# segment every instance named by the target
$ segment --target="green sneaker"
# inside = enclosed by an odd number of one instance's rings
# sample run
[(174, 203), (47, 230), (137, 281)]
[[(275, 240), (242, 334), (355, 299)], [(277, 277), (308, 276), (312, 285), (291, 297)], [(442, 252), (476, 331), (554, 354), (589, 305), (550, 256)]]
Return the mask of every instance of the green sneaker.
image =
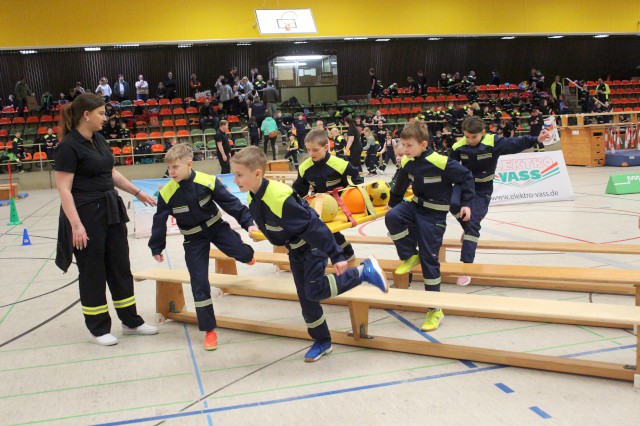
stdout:
[(401, 275), (409, 273), (416, 265), (420, 264), (420, 259), (419, 254), (416, 254), (405, 260), (402, 263), (395, 271), (396, 274)]
[(435, 331), (439, 326), (441, 322), (444, 317), (444, 314), (441, 309), (430, 309), (427, 313), (425, 320), (421, 327), (421, 330), (427, 332), (431, 331)]

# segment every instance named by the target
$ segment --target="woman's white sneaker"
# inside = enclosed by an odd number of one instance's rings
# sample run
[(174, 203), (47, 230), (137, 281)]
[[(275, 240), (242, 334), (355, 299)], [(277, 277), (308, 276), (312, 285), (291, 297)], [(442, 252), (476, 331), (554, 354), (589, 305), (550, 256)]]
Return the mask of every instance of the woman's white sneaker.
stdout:
[(135, 328), (130, 328), (122, 324), (122, 331), (123, 335), (153, 335), (158, 334), (158, 328), (154, 326), (149, 325), (145, 323)]
[(92, 341), (97, 344), (103, 346), (110, 346), (115, 345), (118, 343), (118, 339), (116, 337), (109, 333), (99, 336), (92, 336)]

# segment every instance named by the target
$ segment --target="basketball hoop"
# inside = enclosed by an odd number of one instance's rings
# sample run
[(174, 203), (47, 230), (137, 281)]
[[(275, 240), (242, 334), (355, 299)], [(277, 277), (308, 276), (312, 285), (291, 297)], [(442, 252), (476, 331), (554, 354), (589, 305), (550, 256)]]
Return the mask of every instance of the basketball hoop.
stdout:
[(283, 29), (288, 32), (293, 28), (297, 28), (296, 20), (297, 16), (296, 12), (290, 11), (285, 11), (277, 21), (278, 28)]

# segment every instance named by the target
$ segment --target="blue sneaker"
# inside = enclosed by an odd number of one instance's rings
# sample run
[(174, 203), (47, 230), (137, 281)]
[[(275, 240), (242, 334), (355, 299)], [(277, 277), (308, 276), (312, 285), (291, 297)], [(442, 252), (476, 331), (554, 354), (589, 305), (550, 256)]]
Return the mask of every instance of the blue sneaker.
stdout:
[(364, 267), (361, 276), (362, 281), (365, 281), (375, 286), (385, 293), (388, 293), (389, 289), (389, 286), (384, 272), (377, 261), (372, 255), (368, 259), (364, 259), (361, 263)]
[(305, 355), (304, 360), (306, 362), (315, 362), (319, 360), (323, 355), (328, 354), (334, 350), (330, 341), (323, 343), (316, 341)]

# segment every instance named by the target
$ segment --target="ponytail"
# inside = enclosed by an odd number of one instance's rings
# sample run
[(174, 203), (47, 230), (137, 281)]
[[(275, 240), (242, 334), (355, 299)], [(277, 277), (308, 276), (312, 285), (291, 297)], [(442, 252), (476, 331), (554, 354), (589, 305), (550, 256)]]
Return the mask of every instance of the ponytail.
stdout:
[(72, 102), (63, 105), (60, 116), (59, 127), (60, 140), (62, 140), (66, 134), (70, 133), (75, 128), (82, 118), (85, 111), (92, 111), (105, 105), (104, 99), (92, 93), (83, 93)]

